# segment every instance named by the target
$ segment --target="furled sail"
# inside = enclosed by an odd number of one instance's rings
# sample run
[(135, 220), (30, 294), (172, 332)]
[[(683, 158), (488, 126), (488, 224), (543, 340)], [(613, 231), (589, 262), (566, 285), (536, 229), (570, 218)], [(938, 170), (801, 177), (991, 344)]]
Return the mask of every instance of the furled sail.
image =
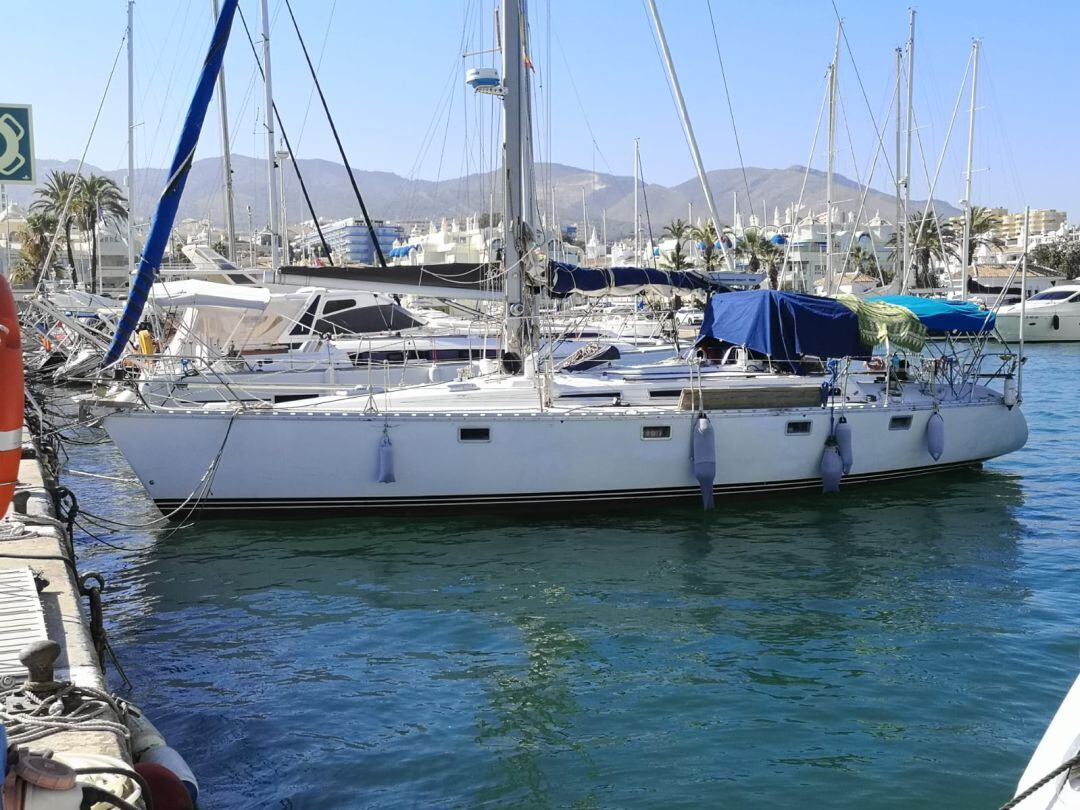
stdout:
[(549, 265), (549, 292), (552, 297), (560, 298), (575, 294), (590, 296), (607, 295), (630, 295), (652, 290), (660, 290), (666, 293), (676, 290), (688, 290), (717, 291), (718, 286), (700, 273), (687, 271), (672, 271), (660, 269), (629, 267), (597, 268), (582, 267), (563, 262), (551, 261)]
[(206, 113), (221, 66), (238, 0), (224, 0), (214, 30), (213, 35), (170, 169), (167, 182), (159, 201), (122, 317), (102, 365), (108, 367), (119, 360), (142, 316), (146, 301), (163, 256), (194, 155)]

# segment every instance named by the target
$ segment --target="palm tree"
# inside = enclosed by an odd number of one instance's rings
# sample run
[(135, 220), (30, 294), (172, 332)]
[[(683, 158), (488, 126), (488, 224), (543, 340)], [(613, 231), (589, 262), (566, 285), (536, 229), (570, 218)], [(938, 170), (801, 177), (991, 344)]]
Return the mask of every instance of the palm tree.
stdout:
[(691, 237), (702, 245), (702, 260), (707, 272), (711, 271), (717, 262), (718, 253), (716, 247), (718, 239), (717, 230), (712, 220), (707, 220), (703, 226), (695, 226), (691, 228)]
[(78, 191), (78, 175), (72, 172), (58, 170), (52, 172), (46, 180), (43, 186), (35, 191), (37, 199), (30, 205), (30, 210), (51, 216), (57, 221), (67, 207), (67, 215), (63, 222), (67, 256), (73, 284), (77, 284), (77, 273), (72, 248), (71, 231), (76, 222), (76, 211), (75, 198), (69, 205), (68, 198)]
[[(984, 206), (972, 206), (971, 211), (971, 219), (967, 260), (968, 267), (972, 264), (975, 250), (981, 245), (991, 249), (1004, 247), (1005, 241), (997, 235), (1001, 227), (1001, 221), (1000, 216)], [(956, 250), (958, 254), (962, 249), (962, 245), (958, 245)], [(962, 229), (959, 235), (962, 244)]]
[(688, 258), (683, 251), (683, 243), (690, 238), (691, 227), (681, 219), (677, 219), (663, 228), (663, 232), (675, 241), (675, 245), (670, 254), (670, 264), (672, 270), (679, 271), (689, 266)]
[(762, 229), (754, 227), (743, 231), (742, 237), (736, 245), (736, 252), (748, 258), (748, 268), (751, 273), (757, 273), (764, 263), (768, 274), (769, 284), (770, 289), (778, 289), (778, 274), (777, 261), (780, 257), (782, 252), (780, 248), (767, 237)]
[[(36, 287), (45, 270), (45, 263), (50, 245), (57, 228), (57, 218), (45, 212), (33, 212), (26, 217), (24, 226), (17, 232), (16, 236), (22, 244), (20, 259), (11, 267), (11, 280), (19, 284), (31, 283)], [(52, 269), (57, 269), (54, 260)]]
[(121, 222), (126, 220), (127, 216), (126, 200), (117, 184), (109, 178), (92, 174), (79, 182), (75, 204), (80, 228), (89, 236), (91, 244), (90, 255), (90, 276), (91, 292), (97, 293), (98, 289), (97, 225)]
[[(919, 214), (909, 219), (907, 224), (908, 236), (912, 246), (912, 255), (916, 269), (915, 287), (928, 288), (936, 286), (930, 267), (932, 259), (945, 264), (955, 253), (953, 247), (956, 243), (955, 230), (950, 222), (940, 220), (935, 214), (927, 213), (925, 215)], [(887, 242), (895, 256), (898, 249), (897, 245), (899, 233), (894, 233)]]
[(861, 273), (875, 278), (879, 277), (879, 268), (876, 253), (872, 250), (861, 244), (857, 243), (851, 247), (848, 257), (848, 265), (851, 269), (853, 276)]

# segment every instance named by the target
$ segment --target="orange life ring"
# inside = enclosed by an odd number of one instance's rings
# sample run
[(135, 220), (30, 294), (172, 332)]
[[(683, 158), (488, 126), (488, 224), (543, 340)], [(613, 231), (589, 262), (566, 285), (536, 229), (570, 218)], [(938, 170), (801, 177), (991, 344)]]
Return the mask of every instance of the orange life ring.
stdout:
[(21, 454), (24, 398), (23, 358), (21, 349), (17, 311), (13, 294), (7, 279), (0, 275), (0, 517), (5, 514), (12, 499), (18, 476)]
[(877, 372), (884, 371), (885, 367), (885, 360), (881, 357), (875, 356), (867, 360), (865, 364), (868, 371), (872, 371)]

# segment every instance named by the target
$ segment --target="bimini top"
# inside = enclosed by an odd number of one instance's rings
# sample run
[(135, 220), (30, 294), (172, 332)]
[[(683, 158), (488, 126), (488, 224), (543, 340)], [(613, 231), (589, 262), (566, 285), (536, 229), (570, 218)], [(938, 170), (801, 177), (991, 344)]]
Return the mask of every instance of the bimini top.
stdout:
[(794, 293), (768, 290), (751, 290), (712, 296), (706, 308), (698, 342), (709, 339), (743, 346), (790, 366), (795, 373), (802, 373), (798, 361), (803, 355), (825, 358), (866, 357), (871, 352), (861, 343), (858, 317), (851, 309), (834, 299)]
[(931, 332), (981, 333), (991, 331), (995, 325), (995, 317), (994, 312), (982, 309), (976, 303), (936, 299), (930, 299), (904, 295), (872, 297), (868, 301), (878, 301), (901, 307), (909, 311)]
[(563, 262), (550, 261), (549, 266), (549, 292), (552, 297), (563, 298), (573, 294), (580, 294), (588, 296), (607, 295), (632, 295), (652, 289), (711, 290), (723, 289), (699, 273), (635, 267), (587, 268)]

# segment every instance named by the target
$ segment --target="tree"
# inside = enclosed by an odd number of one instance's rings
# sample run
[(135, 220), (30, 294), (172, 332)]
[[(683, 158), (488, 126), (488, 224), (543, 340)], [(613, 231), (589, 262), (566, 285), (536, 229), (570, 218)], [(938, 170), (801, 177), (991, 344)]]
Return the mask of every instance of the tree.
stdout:
[[(949, 222), (943, 221), (930, 212), (924, 215), (918, 214), (908, 220), (907, 226), (908, 238), (911, 244), (912, 256), (916, 270), (915, 279), (915, 286), (921, 288), (931, 288), (937, 286), (931, 270), (931, 262), (935, 260), (941, 263), (947, 262), (950, 257), (955, 255), (954, 247), (956, 243), (955, 230)], [(891, 236), (887, 244), (892, 248), (894, 258), (898, 251), (899, 231)]]
[(75, 173), (58, 170), (52, 172), (41, 187), (35, 191), (36, 200), (30, 205), (30, 210), (49, 216), (58, 221), (66, 207), (67, 211), (63, 226), (68, 263), (73, 285), (78, 283), (76, 267), (72, 248), (71, 231), (76, 222), (78, 183), (79, 177)]
[(677, 219), (665, 227), (662, 232), (674, 240), (675, 244), (670, 254), (669, 260), (671, 269), (679, 271), (689, 267), (689, 259), (683, 251), (683, 245), (690, 237), (691, 228), (683, 219)]
[(1072, 240), (1058, 238), (1042, 243), (1031, 250), (1030, 255), (1031, 260), (1037, 265), (1051, 269), (1063, 275), (1070, 280), (1080, 278), (1080, 243)]
[[(975, 251), (980, 245), (992, 249), (1000, 249), (1005, 243), (1003, 239), (997, 235), (1001, 227), (1000, 216), (984, 206), (972, 206), (971, 213), (970, 235), (966, 261), (968, 267), (972, 264)], [(956, 241), (955, 252), (958, 257), (962, 249), (963, 229), (962, 222), (959, 230), (954, 230), (954, 237)]]
[(90, 237), (90, 291), (96, 293), (98, 289), (97, 225), (122, 222), (127, 220), (127, 208), (126, 201), (118, 185), (110, 178), (92, 174), (78, 183), (75, 203), (77, 216), (81, 229)]
[(748, 258), (748, 268), (751, 273), (758, 273), (764, 264), (768, 275), (770, 289), (778, 289), (778, 271), (777, 262), (782, 254), (782, 250), (765, 235), (764, 230), (756, 227), (744, 229), (742, 237), (736, 244), (735, 250), (738, 254)]
[(854, 275), (861, 273), (876, 279), (882, 278), (887, 282), (891, 280), (880, 273), (876, 253), (871, 249), (861, 244), (855, 243), (849, 252), (847, 265)]
[[(50, 245), (58, 225), (57, 218), (41, 211), (27, 215), (24, 226), (16, 233), (22, 245), (20, 258), (13, 266), (11, 272), (12, 281), (19, 284), (30, 283), (36, 287), (45, 271), (45, 263)], [(58, 269), (54, 257), (51, 269)]]
[(718, 260), (717, 242), (719, 238), (716, 227), (712, 220), (707, 220), (703, 226), (695, 226), (691, 228), (691, 237), (702, 245), (702, 259), (706, 272), (712, 271)]

